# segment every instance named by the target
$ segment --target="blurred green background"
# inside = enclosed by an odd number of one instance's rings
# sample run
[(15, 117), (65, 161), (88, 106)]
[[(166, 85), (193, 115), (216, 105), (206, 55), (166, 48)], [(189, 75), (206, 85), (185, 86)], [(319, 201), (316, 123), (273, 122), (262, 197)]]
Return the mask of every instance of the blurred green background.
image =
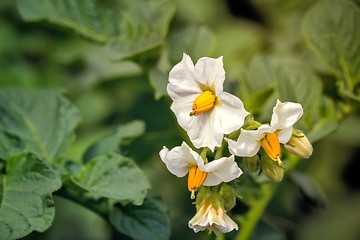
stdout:
[[(177, 178), (168, 172), (157, 154), (165, 144), (169, 148), (180, 145), (186, 134), (178, 125), (170, 107), (171, 101), (168, 96), (164, 97), (167, 71), (181, 59), (183, 50), (188, 52), (195, 63), (202, 56), (216, 57), (223, 56), (227, 79), (225, 87), (232, 93), (242, 96), (241, 88), (243, 69), (247, 69), (253, 57), (259, 54), (284, 59), (290, 62), (300, 62), (324, 73), (324, 65), (306, 45), (301, 33), (301, 22), (305, 13), (316, 1), (309, 0), (269, 1), (263, 0), (229, 1), (211, 0), (173, 0), (176, 10), (164, 43), (146, 54), (146, 58), (140, 56), (119, 61), (111, 61), (104, 51), (103, 44), (86, 39), (70, 29), (44, 21), (26, 22), (21, 18), (15, 1), (1, 0), (0, 5), (0, 87), (47, 88), (62, 88), (65, 94), (80, 110), (83, 119), (77, 130), (77, 138), (65, 155), (76, 161), (80, 159), (87, 147), (96, 140), (114, 132), (118, 125), (140, 118), (146, 122), (146, 133), (131, 144), (127, 151), (146, 173), (152, 185), (150, 195), (161, 198), (168, 208), (171, 224), (171, 239), (206, 239), (209, 235), (205, 232), (196, 234), (186, 226), (196, 211), (189, 197), (186, 178)], [(344, 120), (336, 131), (323, 140), (315, 143), (313, 156), (309, 159), (302, 160), (297, 170), (308, 173), (318, 186), (326, 204), (320, 204), (305, 197), (290, 178), (285, 178), (270, 204), (252, 239), (286, 239), (303, 240), (322, 239), (335, 240), (340, 239), (355, 240), (360, 239), (360, 178), (358, 172), (360, 168), (360, 114), (356, 113)], [(90, 211), (68, 200), (55, 196), (56, 214), (53, 226), (46, 233), (33, 233), (24, 239), (48, 239), (52, 240), (69, 239), (99, 240), (117, 239), (117, 235), (105, 221)], [(325, 81), (323, 94), (332, 95), (335, 90), (334, 84)], [(247, 207), (239, 201), (232, 214), (245, 212)], [(233, 239), (237, 232), (226, 235), (226, 239)], [(263, 114), (258, 114), (261, 119), (269, 119)], [(247, 99), (243, 99), (247, 108)]]

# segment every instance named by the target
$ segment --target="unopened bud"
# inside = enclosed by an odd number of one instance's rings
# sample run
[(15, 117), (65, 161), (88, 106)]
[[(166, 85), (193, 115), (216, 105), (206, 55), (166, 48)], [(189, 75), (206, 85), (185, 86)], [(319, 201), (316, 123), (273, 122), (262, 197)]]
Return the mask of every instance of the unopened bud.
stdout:
[(272, 160), (268, 157), (266, 156), (261, 157), (262, 169), (263, 174), (273, 181), (274, 182), (279, 182), (282, 180), (284, 173), (284, 168), (278, 165), (277, 162), (276, 162)]
[(307, 137), (300, 131), (294, 128), (292, 136), (289, 141), (289, 142), (284, 145), (287, 150), (293, 154), (294, 154), (302, 158), (309, 158), (313, 152), (313, 148)]
[(228, 211), (232, 209), (235, 206), (236, 202), (236, 194), (234, 188), (229, 185), (225, 183), (222, 183), (221, 186), (219, 193), (221, 199), (225, 210)]

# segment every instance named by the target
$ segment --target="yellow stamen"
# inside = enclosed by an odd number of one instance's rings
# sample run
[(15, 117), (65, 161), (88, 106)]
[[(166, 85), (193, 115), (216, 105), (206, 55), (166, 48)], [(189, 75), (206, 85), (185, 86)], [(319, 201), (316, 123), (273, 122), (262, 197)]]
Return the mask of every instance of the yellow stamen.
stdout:
[(191, 193), (191, 199), (194, 199), (195, 197), (195, 193), (205, 180), (208, 174), (207, 172), (202, 172), (199, 168), (198, 166), (194, 166), (190, 169), (188, 177), (188, 188)]
[(281, 154), (281, 150), (279, 141), (277, 136), (276, 133), (271, 133), (273, 134), (266, 134), (262, 140), (262, 145), (265, 151), (270, 158), (275, 161), (278, 161), (279, 165), (282, 164), (281, 159), (280, 161)]
[(193, 115), (197, 116), (204, 112), (211, 110), (214, 106), (215, 105), (216, 97), (211, 91), (206, 91), (204, 92), (196, 98), (193, 104), (192, 109), (193, 110), (190, 114), (190, 116), (194, 116)]

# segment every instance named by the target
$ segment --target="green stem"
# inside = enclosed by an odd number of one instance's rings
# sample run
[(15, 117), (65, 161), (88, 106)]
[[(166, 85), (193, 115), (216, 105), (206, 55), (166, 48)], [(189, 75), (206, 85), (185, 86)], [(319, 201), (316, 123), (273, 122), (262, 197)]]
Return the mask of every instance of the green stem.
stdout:
[(200, 155), (202, 158), (205, 164), (209, 163), (208, 162), (208, 160), (206, 156), (206, 155), (209, 149), (210, 148), (205, 147), (205, 149), (204, 147)]
[(225, 146), (227, 146), (227, 142), (225, 141), (223, 141), (223, 143), (220, 148), (218, 148), (215, 155), (215, 159), (218, 159), (222, 157), (222, 153)]
[(340, 59), (340, 64), (342, 68), (343, 72), (343, 76), (345, 80), (345, 84), (347, 88), (350, 92), (353, 92), (354, 88), (353, 85), (353, 81), (350, 74), (349, 70), (347, 66), (347, 64), (343, 56), (341, 56)]
[[(276, 191), (280, 185), (280, 183), (276, 183), (270, 182), (272, 183), (266, 183), (261, 185), (261, 197), (251, 205), (249, 210), (245, 217), (238, 218), (241, 225), (241, 229), (239, 233), (236, 238), (236, 240), (249, 240), (258, 222), (262, 216), (265, 210)], [(300, 162), (301, 158), (294, 155), (290, 155), (287, 159), (287, 163), (285, 173), (286, 174), (294, 169), (297, 165)]]
[(236, 238), (236, 240), (249, 240), (257, 224), (264, 212), (275, 191), (278, 187), (278, 184), (272, 183), (268, 183), (261, 186), (261, 190), (262, 194), (260, 199), (251, 206), (250, 209), (247, 214), (245, 219), (242, 219), (241, 229), (239, 233)]
[(79, 190), (75, 185), (70, 182), (70, 180), (66, 180), (64, 183), (63, 187), (54, 193), (56, 195), (66, 198), (91, 210), (95, 212), (101, 216), (107, 221), (108, 219), (108, 210), (107, 201), (101, 200), (97, 200), (86, 197), (83, 193), (83, 190)]

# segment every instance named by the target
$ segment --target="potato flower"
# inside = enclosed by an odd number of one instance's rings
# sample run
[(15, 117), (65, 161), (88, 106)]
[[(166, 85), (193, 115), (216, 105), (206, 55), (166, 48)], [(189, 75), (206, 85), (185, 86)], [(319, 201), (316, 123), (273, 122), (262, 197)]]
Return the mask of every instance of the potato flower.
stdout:
[(206, 186), (215, 186), (222, 182), (228, 182), (240, 176), (242, 172), (235, 161), (233, 155), (229, 157), (223, 157), (219, 159), (211, 161), (210, 163), (205, 164), (201, 156), (190, 148), (184, 141), (181, 146), (177, 146), (170, 150), (165, 147), (161, 150), (159, 154), (162, 160), (166, 165), (170, 172), (178, 177), (182, 177), (189, 173), (188, 178), (188, 188), (192, 195), (191, 196), (192, 200), (195, 196), (195, 192), (202, 184)]
[(273, 109), (273, 112), (270, 124), (261, 125), (257, 130), (246, 130), (242, 129), (239, 137), (236, 142), (230, 139), (226, 139), (228, 142), (230, 152), (235, 155), (245, 157), (252, 157), (258, 152), (261, 146), (263, 147), (265, 151), (272, 160), (277, 161), (280, 166), (282, 164), (280, 143), (285, 144), (290, 140), (293, 132), (293, 126), (303, 114), (302, 106), (298, 103), (288, 102), (281, 103), (278, 99), (276, 105)]
[(189, 227), (193, 229), (195, 233), (208, 229), (209, 230), (213, 230), (217, 235), (219, 232), (228, 233), (234, 229), (238, 230), (238, 225), (228, 216), (223, 208), (219, 206), (217, 207), (210, 203), (208, 204), (203, 204), (199, 209), (195, 215), (189, 222)]
[(187, 133), (190, 139), (196, 148), (207, 147), (214, 151), (214, 147), (220, 147), (223, 139), (224, 134), (228, 134), (238, 129), (243, 125), (245, 117), (249, 114), (245, 109), (241, 100), (235, 96), (223, 91), (223, 85), (225, 78), (225, 72), (223, 65), (222, 56), (216, 59), (207, 57), (200, 58), (195, 65), (187, 54), (183, 54), (183, 60), (173, 67), (169, 74), (169, 82), (167, 86), (167, 91), (173, 102), (170, 109), (175, 113), (179, 124)]

